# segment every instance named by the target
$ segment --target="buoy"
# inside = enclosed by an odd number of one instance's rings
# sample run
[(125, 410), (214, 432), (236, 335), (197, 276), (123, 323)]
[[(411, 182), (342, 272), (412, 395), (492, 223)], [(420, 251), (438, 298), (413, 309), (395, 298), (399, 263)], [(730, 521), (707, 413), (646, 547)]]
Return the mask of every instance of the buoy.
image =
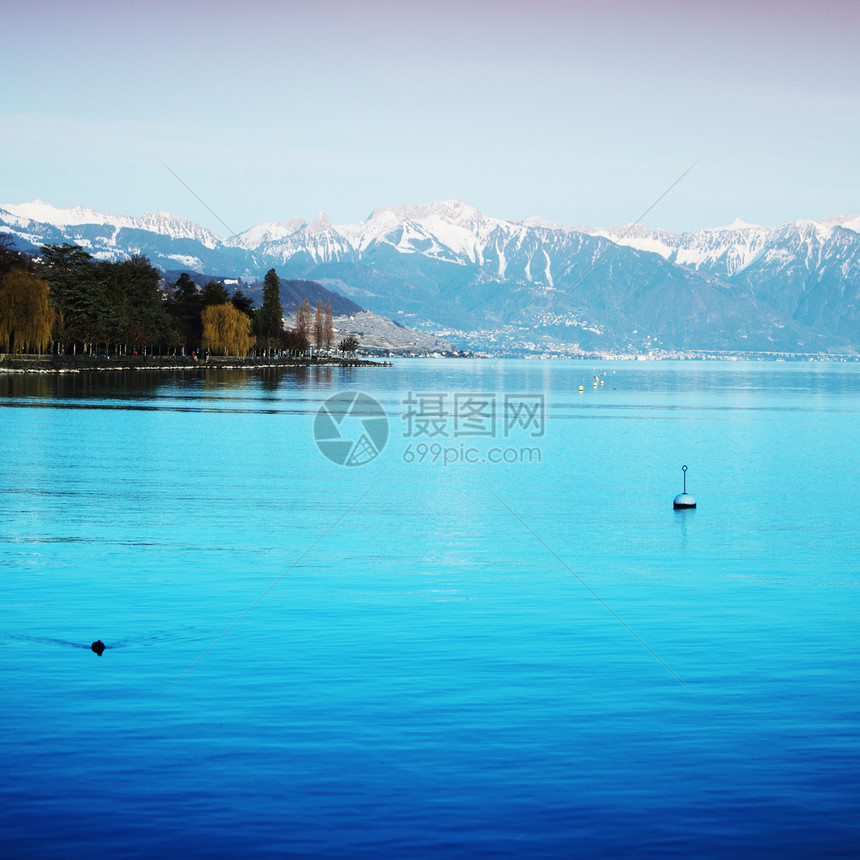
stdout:
[(91, 644), (91, 650), (99, 656), (103, 656), (102, 655), (106, 647), (104, 643), (100, 640), (97, 640)]
[(688, 468), (685, 464), (682, 468), (683, 476), (683, 492), (674, 498), (673, 507), (675, 510), (696, 508), (696, 499), (686, 492), (686, 473)]
[(582, 392), (584, 391), (584, 388), (581, 384), (579, 387), (579, 391)]

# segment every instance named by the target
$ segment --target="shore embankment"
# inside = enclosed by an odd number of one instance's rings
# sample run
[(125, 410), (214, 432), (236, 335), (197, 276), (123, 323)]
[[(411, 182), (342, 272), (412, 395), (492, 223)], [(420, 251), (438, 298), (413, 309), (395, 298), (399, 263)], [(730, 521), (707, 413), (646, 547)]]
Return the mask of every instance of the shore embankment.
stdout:
[(0, 354), (0, 372), (63, 373), (102, 371), (138, 371), (229, 369), (250, 369), (288, 367), (331, 366), (350, 367), (369, 366), (376, 367), (391, 366), (389, 362), (372, 361), (358, 358), (317, 356), (313, 357), (252, 357), (246, 358), (215, 356), (203, 358), (188, 356), (69, 356), (28, 356)]

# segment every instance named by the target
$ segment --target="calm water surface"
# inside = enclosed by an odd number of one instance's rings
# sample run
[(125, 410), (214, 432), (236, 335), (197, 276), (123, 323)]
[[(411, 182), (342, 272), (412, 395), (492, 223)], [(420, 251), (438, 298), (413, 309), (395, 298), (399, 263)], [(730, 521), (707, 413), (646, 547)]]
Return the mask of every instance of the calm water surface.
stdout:
[[(0, 856), (18, 857), (293, 856), (297, 857), (856, 856), (860, 850), (860, 568), (858, 554), (860, 365), (852, 364), (401, 361), (393, 368), (143, 375), (0, 376), (0, 654), (4, 706), (0, 710)], [(387, 446), (375, 460), (357, 468), (338, 466), (321, 455), (313, 438), (314, 417), (325, 398), (348, 389), (376, 397), (391, 422)], [(496, 405), (495, 436), (462, 433), (488, 426), (438, 418), (437, 436), (407, 436), (410, 392), (424, 410), (469, 394)], [(545, 432), (503, 425), (505, 393), (545, 397)], [(697, 510), (674, 512), (684, 463)], [(109, 647), (100, 659), (88, 647), (100, 637)]]

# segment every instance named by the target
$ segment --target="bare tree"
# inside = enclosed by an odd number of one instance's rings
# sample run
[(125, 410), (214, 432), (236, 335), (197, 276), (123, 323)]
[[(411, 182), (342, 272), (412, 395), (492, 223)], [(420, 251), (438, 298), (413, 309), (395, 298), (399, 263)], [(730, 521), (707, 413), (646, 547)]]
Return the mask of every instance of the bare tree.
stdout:
[(354, 335), (350, 335), (343, 339), (342, 339), (338, 345), (338, 349), (345, 355), (351, 353), (354, 357), (359, 344), (358, 338)]
[(298, 342), (309, 343), (310, 337), (311, 317), (310, 304), (307, 298), (297, 306), (295, 334)]
[(334, 334), (333, 319), (332, 315), (331, 302), (327, 302), (325, 319), (324, 324), (324, 344), (326, 352), (330, 352)]
[(314, 343), (317, 351), (320, 352), (324, 344), (324, 330), (325, 326), (324, 317), (324, 311), (322, 301), (318, 300), (315, 311), (314, 322)]

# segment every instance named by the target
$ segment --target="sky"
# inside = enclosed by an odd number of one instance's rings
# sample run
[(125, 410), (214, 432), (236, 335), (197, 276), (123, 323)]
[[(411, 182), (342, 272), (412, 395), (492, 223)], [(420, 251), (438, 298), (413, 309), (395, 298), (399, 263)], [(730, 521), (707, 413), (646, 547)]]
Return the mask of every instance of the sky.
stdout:
[(464, 0), (458, 2), (366, 0), (153, 2), (36, 1), (5, 5), (0, 36), (0, 204), (41, 199), (63, 209), (79, 204), (116, 216), (164, 210), (204, 225), (223, 237), (260, 223), (327, 213), (336, 224), (356, 223), (378, 206), (460, 199), (490, 216), (509, 219), (537, 216), (568, 226), (610, 226), (638, 221), (676, 232), (731, 223), (736, 217), (758, 225), (860, 212), (860, 82), (856, 47), (860, 42), (860, 5), (853, 0), (684, 2)]

